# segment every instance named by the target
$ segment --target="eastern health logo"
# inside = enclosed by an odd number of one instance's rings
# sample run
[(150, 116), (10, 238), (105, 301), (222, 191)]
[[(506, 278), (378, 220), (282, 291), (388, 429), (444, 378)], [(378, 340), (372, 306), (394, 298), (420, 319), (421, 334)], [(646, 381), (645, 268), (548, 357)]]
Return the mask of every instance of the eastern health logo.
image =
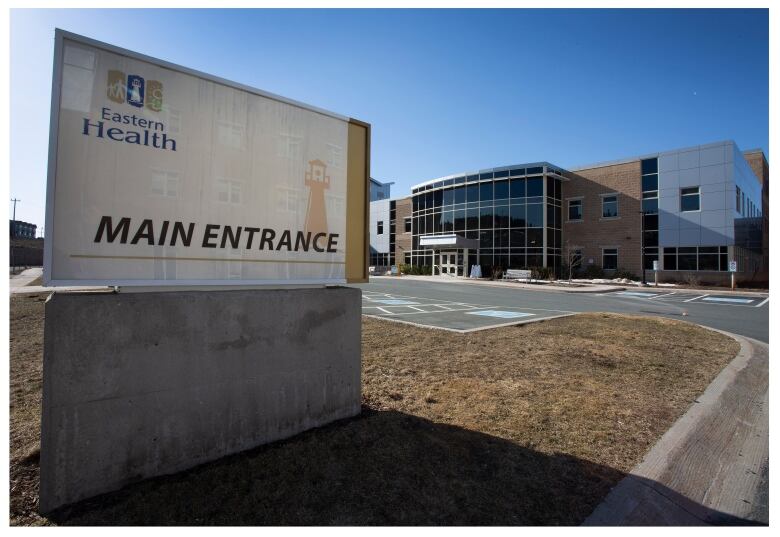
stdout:
[(126, 76), (124, 72), (117, 70), (109, 70), (107, 82), (107, 96), (111, 101), (122, 104), (126, 103), (137, 108), (146, 108), (155, 112), (161, 111), (163, 102), (163, 86), (161, 82), (156, 80), (146, 80), (142, 77), (138, 75), (132, 74)]

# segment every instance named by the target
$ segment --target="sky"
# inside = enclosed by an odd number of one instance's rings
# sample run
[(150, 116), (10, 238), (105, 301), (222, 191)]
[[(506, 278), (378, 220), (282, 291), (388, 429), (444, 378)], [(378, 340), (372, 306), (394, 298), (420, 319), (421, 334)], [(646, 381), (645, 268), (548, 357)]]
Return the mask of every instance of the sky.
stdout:
[(518, 163), (548, 161), (564, 168), (731, 139), (743, 150), (759, 148), (768, 154), (768, 10), (311, 10), (11, 10), (10, 104), (11, 198), (18, 198), (16, 218), (44, 226), (54, 28), (59, 28), (359, 119), (372, 124), (371, 175), (383, 182), (393, 181), (392, 197), (408, 196), (412, 184), (454, 173)]

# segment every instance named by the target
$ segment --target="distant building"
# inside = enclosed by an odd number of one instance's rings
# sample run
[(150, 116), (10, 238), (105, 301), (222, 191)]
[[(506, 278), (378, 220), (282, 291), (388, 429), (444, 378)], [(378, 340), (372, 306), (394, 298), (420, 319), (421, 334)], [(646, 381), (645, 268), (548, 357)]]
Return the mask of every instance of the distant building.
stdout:
[(390, 186), (395, 183), (391, 182), (387, 183), (382, 183), (377, 180), (373, 178), (370, 178), (370, 201), (385, 200), (390, 198)]
[(468, 276), (471, 265), (480, 264), (484, 275), (495, 269), (546, 267), (560, 276), (569, 258), (578, 260), (580, 270), (592, 266), (610, 276), (621, 269), (636, 275), (657, 266), (661, 279), (683, 280), (687, 275), (713, 282), (728, 282), (729, 261), (736, 261), (739, 281), (768, 281), (768, 163), (761, 149), (742, 152), (732, 140), (661, 152), (566, 170), (543, 161), (459, 173), (413, 185), (410, 198), (371, 203), (370, 240), (372, 265), (406, 263), (418, 266), (434, 266), (433, 274)]
[(31, 239), (35, 239), (36, 237), (37, 226), (33, 224), (16, 220), (10, 220), (10, 238)]

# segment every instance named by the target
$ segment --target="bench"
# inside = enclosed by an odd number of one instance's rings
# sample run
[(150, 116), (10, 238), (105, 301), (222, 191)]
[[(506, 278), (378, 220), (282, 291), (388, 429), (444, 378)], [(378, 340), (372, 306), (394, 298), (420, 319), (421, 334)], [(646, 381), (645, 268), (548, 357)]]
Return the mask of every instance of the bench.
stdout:
[(510, 279), (514, 280), (519, 279), (524, 279), (530, 281), (531, 277), (531, 270), (525, 270), (509, 269), (504, 272), (503, 279)]

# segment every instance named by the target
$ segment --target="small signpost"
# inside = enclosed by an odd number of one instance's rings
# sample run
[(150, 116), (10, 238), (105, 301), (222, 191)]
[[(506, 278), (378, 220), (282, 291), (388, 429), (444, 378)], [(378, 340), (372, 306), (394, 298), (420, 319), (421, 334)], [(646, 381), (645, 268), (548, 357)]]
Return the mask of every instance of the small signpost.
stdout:
[(735, 275), (737, 271), (737, 261), (733, 260), (729, 262), (729, 271), (731, 275), (731, 289), (734, 290), (736, 286), (735, 283)]
[(658, 281), (659, 261), (657, 260), (653, 260), (653, 264), (652, 269), (654, 272), (655, 287), (659, 286), (658, 285)]

